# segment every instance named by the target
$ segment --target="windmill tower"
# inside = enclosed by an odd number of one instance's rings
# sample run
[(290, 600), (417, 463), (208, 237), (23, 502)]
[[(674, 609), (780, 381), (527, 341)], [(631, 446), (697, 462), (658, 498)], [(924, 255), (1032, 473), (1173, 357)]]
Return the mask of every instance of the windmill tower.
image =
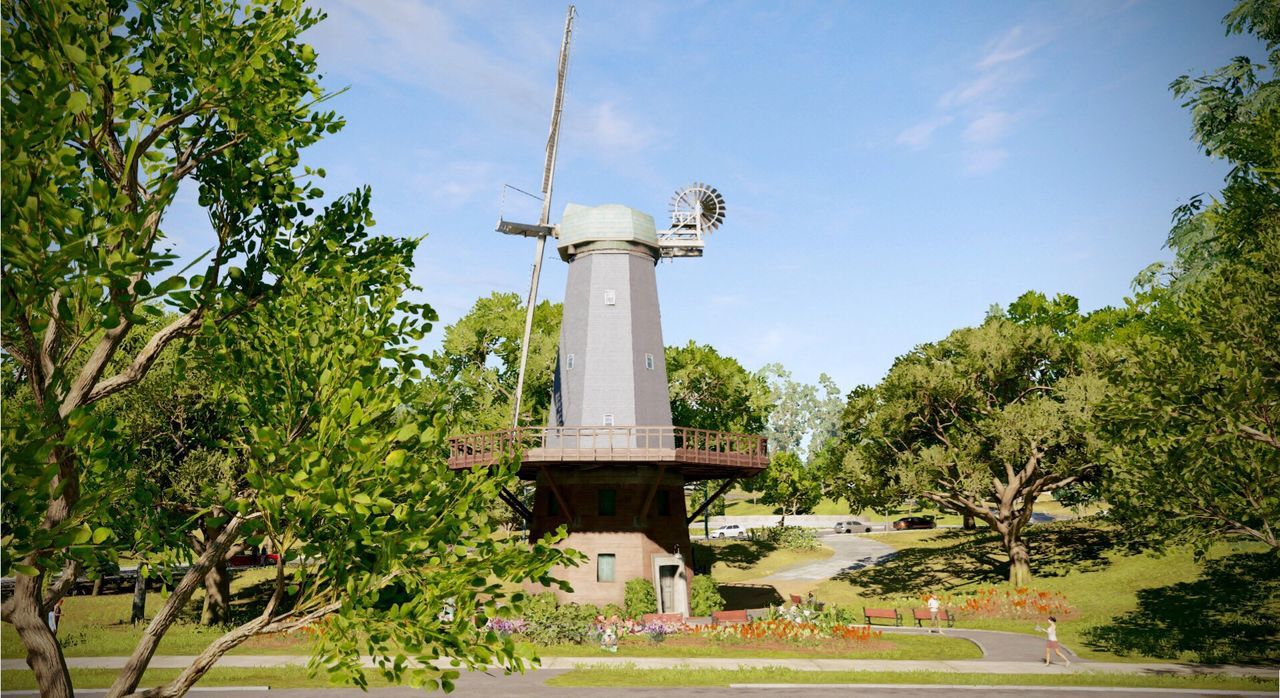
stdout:
[[(562, 545), (587, 554), (588, 564), (553, 572), (573, 586), (572, 594), (556, 592), (565, 600), (597, 604), (623, 604), (625, 582), (639, 577), (654, 583), (659, 612), (688, 614), (691, 570), (689, 524), (737, 479), (758, 473), (768, 465), (763, 437), (672, 426), (655, 269), (661, 258), (701, 257), (707, 235), (723, 223), (725, 200), (713, 187), (698, 183), (678, 191), (671, 203), (671, 227), (659, 231), (650, 215), (617, 203), (589, 207), (568, 203), (558, 226), (547, 225), (550, 174), (544, 178), (543, 217), (537, 225), (500, 221), (499, 232), (538, 238), (539, 251), (548, 236), (555, 237), (558, 254), (569, 266), (551, 408), (546, 426), (520, 426), (517, 409), (512, 429), (452, 438), (450, 468), (490, 467), (513, 457), (520, 458), (519, 477), (536, 484), (532, 510), (508, 492), (503, 499), (527, 520), (534, 540), (564, 524), (570, 533)], [(687, 513), (683, 488), (688, 482), (721, 478), (727, 482), (695, 512)], [(546, 169), (553, 170), (563, 76), (573, 12), (570, 7)], [(528, 306), (533, 306), (538, 274), (537, 263)]]

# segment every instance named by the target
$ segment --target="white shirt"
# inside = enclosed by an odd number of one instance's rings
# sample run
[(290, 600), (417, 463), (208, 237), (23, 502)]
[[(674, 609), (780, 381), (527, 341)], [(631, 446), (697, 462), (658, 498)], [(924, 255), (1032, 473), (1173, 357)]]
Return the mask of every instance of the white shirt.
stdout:
[(1050, 641), (1057, 641), (1056, 632), (1056, 625), (1050, 624), (1046, 630), (1047, 634), (1047, 639)]
[(928, 601), (928, 608), (930, 612), (935, 613), (939, 610), (940, 603), (936, 597), (930, 597)]

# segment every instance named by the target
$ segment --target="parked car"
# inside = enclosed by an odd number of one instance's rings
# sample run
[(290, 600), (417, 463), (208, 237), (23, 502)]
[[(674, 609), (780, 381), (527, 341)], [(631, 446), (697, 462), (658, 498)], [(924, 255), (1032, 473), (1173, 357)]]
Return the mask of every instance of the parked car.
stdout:
[(718, 528), (711, 533), (711, 538), (741, 538), (745, 537), (746, 533), (745, 529), (741, 526), (736, 524), (730, 524)]
[(837, 522), (834, 527), (834, 532), (838, 534), (859, 532), (872, 532), (872, 525), (855, 520)]
[(922, 529), (932, 529), (938, 527), (933, 517), (925, 516), (909, 516), (897, 520), (892, 523), (893, 530)]

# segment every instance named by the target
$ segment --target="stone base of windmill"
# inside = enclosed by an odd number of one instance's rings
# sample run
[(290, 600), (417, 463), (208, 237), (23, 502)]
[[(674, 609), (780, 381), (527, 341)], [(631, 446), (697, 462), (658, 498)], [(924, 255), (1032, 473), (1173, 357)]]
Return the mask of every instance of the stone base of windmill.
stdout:
[(640, 577), (654, 584), (659, 612), (688, 615), (693, 570), (690, 565), (691, 545), (686, 515), (682, 476), (652, 465), (611, 465), (584, 472), (576, 468), (546, 468), (537, 479), (531, 534), (534, 540), (564, 524), (571, 533), (559, 546), (582, 552), (587, 558), (581, 566), (553, 569), (552, 576), (570, 582), (573, 592), (555, 591), (561, 603), (624, 605), (625, 582)]

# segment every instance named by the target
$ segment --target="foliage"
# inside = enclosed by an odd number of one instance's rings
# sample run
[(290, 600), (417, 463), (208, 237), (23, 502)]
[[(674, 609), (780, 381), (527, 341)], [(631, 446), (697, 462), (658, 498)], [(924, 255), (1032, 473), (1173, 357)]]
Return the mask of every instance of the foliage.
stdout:
[(697, 616), (710, 616), (713, 612), (721, 610), (725, 607), (725, 601), (720, 593), (716, 581), (709, 575), (695, 575), (690, 587), (691, 600), (690, 605), (690, 615)]
[(843, 422), (842, 491), (852, 504), (883, 509), (908, 497), (921, 498), (948, 509), (984, 520), (1001, 535), (1010, 562), (1009, 579), (1023, 584), (1030, 576), (1029, 557), (1021, 536), (1039, 494), (1079, 481), (1093, 472), (1097, 447), (1091, 421), (1093, 405), (1100, 397), (1102, 382), (1091, 370), (1087, 349), (1041, 324), (1018, 324), (1004, 317), (992, 316), (979, 327), (957, 330), (940, 342), (925, 344), (898, 359), (879, 387), (853, 391)]
[(742, 433), (757, 434), (764, 432), (770, 413), (769, 389), (762, 376), (747, 372), (736, 359), (722, 355), (713, 347), (692, 342), (682, 347), (667, 347), (665, 351), (673, 424), (677, 426)]
[(768, 468), (762, 473), (746, 481), (743, 489), (761, 493), (760, 501), (766, 504), (777, 505), (784, 514), (780, 523), (785, 523), (785, 516), (808, 513), (822, 498), (822, 479), (806, 465), (795, 451), (775, 451), (772, 456)]
[(1155, 546), (1190, 541), (1201, 551), (1223, 535), (1244, 535), (1280, 549), (1280, 355), (1280, 108), (1280, 16), (1272, 3), (1244, 1), (1225, 18), (1229, 33), (1252, 32), (1265, 42), (1269, 54), (1266, 68), (1242, 56), (1208, 76), (1179, 78), (1171, 87), (1191, 110), (1195, 138), (1209, 157), (1223, 158), (1233, 165), (1220, 198), (1206, 205), (1199, 196), (1177, 210), (1168, 245), (1178, 253), (1172, 267), (1154, 266), (1138, 279), (1143, 288), (1136, 303), (1146, 312), (1138, 331), (1121, 348), (1121, 358), (1110, 375), (1114, 387), (1100, 414), (1111, 447), (1106, 456), (1111, 469), (1104, 491), (1114, 515), (1136, 539)]
[(545, 645), (568, 644), (583, 644), (591, 639), (596, 629), (596, 620), (600, 610), (592, 605), (579, 605), (574, 603), (559, 605), (554, 594), (550, 592), (544, 592), (535, 596), (523, 609), (523, 636), (533, 642)]
[(785, 549), (803, 551), (815, 550), (822, 548), (813, 529), (796, 526), (780, 525), (750, 529), (749, 534), (751, 540), (768, 544), (773, 549)]
[(646, 613), (657, 613), (657, 596), (652, 582), (643, 578), (634, 578), (627, 581), (624, 588), (624, 600), (625, 614), (627, 618), (638, 619)]
[[(444, 395), (451, 433), (470, 433), (506, 428), (512, 424), (512, 401), (518, 374), (525, 315), (524, 303), (516, 293), (496, 293), (478, 299), (469, 312), (445, 330), (442, 346), (428, 361), (433, 386), (430, 396)], [(546, 424), (557, 357), (562, 308), (561, 304), (544, 301), (535, 306), (522, 403), (521, 424)]]

